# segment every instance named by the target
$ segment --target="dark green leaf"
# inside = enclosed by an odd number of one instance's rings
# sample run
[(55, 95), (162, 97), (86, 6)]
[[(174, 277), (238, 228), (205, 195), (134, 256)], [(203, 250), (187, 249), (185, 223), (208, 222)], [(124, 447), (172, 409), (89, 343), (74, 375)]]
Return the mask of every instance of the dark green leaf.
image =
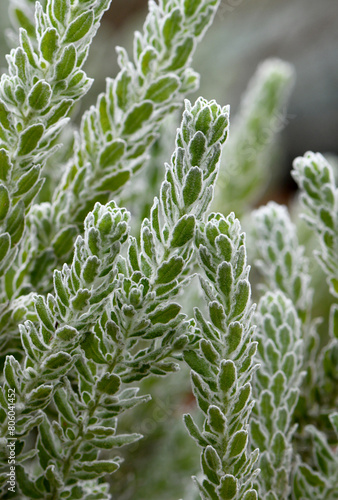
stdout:
[(68, 396), (66, 391), (62, 388), (59, 388), (55, 393), (53, 398), (56, 406), (57, 406), (58, 410), (65, 420), (72, 424), (76, 424), (77, 423), (77, 419), (72, 407), (69, 401), (68, 400)]
[(62, 341), (68, 342), (73, 340), (74, 339), (79, 336), (79, 334), (77, 330), (71, 326), (65, 325), (65, 326), (58, 328), (55, 332), (55, 336)]
[(201, 192), (202, 188), (202, 172), (200, 168), (196, 166), (191, 168), (188, 173), (185, 182), (183, 190), (183, 197), (185, 205), (188, 207), (194, 203), (198, 198)]
[(237, 400), (234, 406), (233, 410), (234, 414), (239, 413), (246, 406), (251, 395), (251, 387), (250, 383), (246, 383), (243, 387), (240, 388), (237, 396)]
[(202, 447), (206, 447), (208, 443), (207, 443), (206, 439), (205, 439), (190, 415), (189, 414), (185, 414), (183, 418), (184, 418), (184, 422), (191, 437)]
[(210, 469), (216, 472), (222, 470), (222, 464), (220, 458), (217, 453), (215, 449), (210, 445), (208, 445), (204, 451), (204, 454), (205, 460)]
[(87, 307), (89, 302), (88, 302), (91, 297), (91, 292), (87, 289), (79, 289), (76, 294), (74, 298), (71, 299), (71, 304), (74, 309), (78, 311), (81, 311)]
[(118, 171), (111, 174), (107, 176), (103, 177), (102, 181), (96, 187), (97, 191), (110, 191), (113, 193), (117, 193), (120, 188), (126, 184), (130, 177), (130, 170), (121, 170), (123, 171)]
[(40, 385), (42, 386), (38, 387), (32, 391), (27, 395), (27, 399), (28, 405), (31, 405), (35, 403), (39, 403), (38, 408), (42, 409), (43, 405), (43, 401), (44, 402), (46, 406), (50, 401), (53, 391), (53, 386), (51, 385)]
[(188, 37), (180, 44), (176, 46), (175, 54), (169, 65), (166, 69), (168, 71), (176, 71), (184, 67), (188, 60), (193, 50), (194, 46), (194, 41), (192, 37)]
[(14, 389), (18, 392), (22, 391), (21, 390), (18, 377), (21, 377), (22, 373), (20, 365), (18, 361), (12, 355), (8, 355), (5, 360), (4, 373), (6, 381), (10, 388)]
[(251, 290), (249, 282), (245, 280), (240, 280), (238, 283), (235, 298), (235, 304), (233, 312), (233, 315), (236, 316), (241, 315), (245, 310), (248, 304), (250, 297)]
[(152, 324), (157, 324), (159, 323), (166, 324), (168, 323), (178, 315), (181, 309), (181, 306), (175, 303), (172, 303), (165, 307), (159, 308), (153, 313), (149, 315), (149, 319), (151, 320)]
[(38, 295), (35, 299), (35, 309), (39, 318), (44, 325), (50, 332), (54, 332), (54, 328), (53, 319), (43, 297)]
[(210, 303), (209, 304), (209, 310), (210, 318), (215, 327), (223, 331), (226, 319), (224, 309), (220, 303), (215, 301), (214, 301)]
[(225, 430), (226, 423), (226, 419), (224, 415), (220, 409), (217, 406), (211, 405), (208, 410), (208, 419), (210, 427), (216, 432), (221, 433), (219, 434), (224, 434)]
[(48, 128), (52, 125), (56, 123), (64, 117), (65, 117), (70, 109), (74, 102), (72, 99), (64, 99), (56, 105), (52, 107), (52, 108), (48, 114), (47, 127)]
[(20, 177), (19, 182), (18, 180), (16, 189), (13, 194), (14, 196), (19, 197), (26, 193), (35, 185), (39, 178), (40, 172), (40, 167), (36, 166), (33, 166), (30, 170)]
[[(2, 100), (0, 100), (0, 122), (2, 125), (6, 130), (10, 130), (10, 114), (7, 108)], [(0, 151), (4, 151), (6, 150), (2, 150)]]
[(51, 372), (56, 373), (60, 371), (64, 372), (65, 369), (69, 369), (72, 363), (72, 358), (68, 353), (64, 352), (60, 352), (55, 354), (52, 354), (45, 359), (42, 369), (47, 370)]
[(317, 487), (325, 487), (325, 483), (324, 479), (320, 476), (320, 474), (315, 471), (305, 464), (303, 464), (299, 466), (299, 470), (304, 477), (306, 481), (310, 486)]
[(192, 350), (188, 350), (183, 352), (184, 359), (191, 369), (195, 371), (199, 374), (204, 378), (211, 378), (213, 374), (209, 363), (196, 352)]
[(23, 466), (17, 463), (15, 472), (17, 481), (22, 494), (31, 499), (41, 499), (43, 494), (37, 487), (35, 481), (32, 481), (26, 472)]
[(1, 180), (6, 181), (7, 179), (12, 166), (8, 152), (4, 149), (0, 149), (0, 178)]
[(125, 151), (125, 142), (119, 139), (117, 139), (112, 142), (106, 145), (104, 149), (100, 155), (99, 162), (102, 168), (104, 169), (108, 167), (113, 166), (120, 160), (123, 155)]
[[(98, 478), (107, 474), (111, 474), (115, 472), (119, 468), (119, 464), (110, 459), (110, 461), (106, 460), (97, 460), (93, 462), (87, 462), (81, 461), (81, 463), (73, 468), (77, 471), (77, 477), (85, 480), (90, 479)], [(79, 473), (83, 473), (80, 476)]]
[(219, 388), (226, 394), (233, 386), (236, 381), (237, 377), (236, 370), (236, 366), (232, 360), (222, 360), (219, 372), (218, 379)]
[(6, 228), (11, 237), (11, 243), (13, 247), (20, 240), (24, 227), (24, 220), (25, 222), (24, 215), (25, 209), (24, 205), (22, 201), (21, 201), (15, 205), (16, 206), (12, 210), (7, 218), (7, 226)]
[(206, 139), (203, 133), (199, 131), (197, 131), (192, 139), (189, 144), (189, 149), (191, 165), (194, 166), (200, 166), (202, 163), (202, 159), (206, 151)]
[(30, 92), (28, 96), (28, 103), (32, 109), (40, 111), (45, 109), (49, 105), (52, 95), (52, 91), (50, 86), (45, 80), (39, 80), (33, 87)]
[(53, 249), (56, 256), (60, 258), (67, 255), (73, 248), (75, 238), (78, 233), (78, 230), (76, 226), (69, 226), (60, 230), (58, 234), (54, 238), (52, 242)]
[(209, 147), (213, 144), (219, 141), (224, 138), (226, 127), (227, 129), (228, 123), (228, 116), (226, 115), (220, 115), (216, 120), (213, 125), (213, 128), (211, 136), (209, 141), (208, 144)]
[(46, 451), (54, 458), (59, 458), (59, 452), (58, 447), (56, 443), (56, 439), (53, 433), (52, 428), (49, 421), (46, 416), (42, 422), (39, 427), (40, 433), (40, 438), (43, 445)]
[(4, 233), (0, 235), (0, 262), (5, 258), (7, 254), (10, 247), (10, 237), (8, 233)]
[(163, 263), (158, 269), (157, 274), (156, 284), (162, 284), (169, 283), (178, 277), (182, 271), (184, 267), (184, 261), (181, 257), (177, 256), (173, 256), (169, 261)]

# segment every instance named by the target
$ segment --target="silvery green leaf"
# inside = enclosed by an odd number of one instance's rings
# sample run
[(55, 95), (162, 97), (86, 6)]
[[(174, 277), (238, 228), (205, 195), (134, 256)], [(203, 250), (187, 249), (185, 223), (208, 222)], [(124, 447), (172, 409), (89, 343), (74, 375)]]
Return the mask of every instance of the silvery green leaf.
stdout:
[(97, 389), (101, 392), (111, 395), (115, 394), (118, 390), (119, 390), (121, 381), (120, 380), (118, 376), (114, 374), (110, 374), (106, 373), (97, 383)]
[(219, 488), (218, 486), (218, 491), (221, 496), (221, 498), (225, 498), (223, 499), (228, 500), (235, 498), (238, 490), (238, 484), (236, 479), (234, 476), (227, 474), (221, 478), (221, 482)]
[(164, 76), (160, 78), (149, 86), (145, 95), (145, 99), (149, 99), (156, 103), (160, 103), (166, 101), (173, 96), (176, 92), (180, 85), (179, 77), (174, 76)]
[(48, 107), (50, 103), (50, 101), (52, 94), (52, 90), (50, 86), (46, 81), (40, 80), (33, 87), (31, 91), (28, 96), (28, 101), (31, 108), (37, 111), (41, 111)]
[(96, 446), (103, 449), (109, 449), (117, 447), (121, 447), (139, 440), (143, 437), (141, 434), (134, 433), (132, 434), (122, 434), (110, 437), (105, 438), (104, 440), (94, 439), (96, 438), (90, 440), (91, 443)]
[(149, 119), (153, 111), (153, 106), (150, 101), (146, 101), (141, 104), (135, 105), (127, 115), (125, 119), (123, 133), (126, 135), (130, 135), (138, 131), (141, 127), (143, 123)]
[(81, 461), (80, 465), (74, 467), (74, 475), (80, 479), (85, 479), (85, 480), (102, 477), (103, 476), (115, 472), (119, 467), (119, 463), (113, 460), (108, 461), (106, 460), (98, 460), (100, 461), (90, 462)]
[(84, 12), (71, 23), (67, 28), (66, 32), (64, 36), (64, 43), (70, 44), (77, 42), (83, 38), (89, 31), (92, 27), (94, 20), (93, 10), (88, 10), (90, 11)]
[(20, 140), (19, 144), (18, 153), (19, 156), (25, 156), (32, 152), (37, 146), (44, 132), (44, 127), (42, 123), (38, 123), (32, 125), (25, 130), (20, 136)]
[(22, 493), (29, 498), (36, 499), (42, 498), (41, 497), (42, 492), (37, 487), (35, 483), (26, 472), (22, 465), (18, 465), (16, 470), (17, 474), (17, 479), (19, 487)]

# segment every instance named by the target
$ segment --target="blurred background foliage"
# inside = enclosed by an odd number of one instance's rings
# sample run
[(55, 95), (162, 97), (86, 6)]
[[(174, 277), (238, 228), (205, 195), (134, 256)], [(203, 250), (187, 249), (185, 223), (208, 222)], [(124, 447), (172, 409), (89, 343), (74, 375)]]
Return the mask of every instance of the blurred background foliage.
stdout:
[[(223, 0), (213, 25), (195, 54), (193, 68), (201, 74), (199, 95), (231, 106), (231, 117), (234, 118), (239, 110), (242, 96), (258, 65), (267, 58), (279, 58), (292, 64), (296, 77), (287, 108), (286, 101), (280, 115), (280, 125), (276, 131), (273, 147), (265, 158), (267, 172), (257, 198), (252, 200), (252, 208), (273, 200), (288, 205), (295, 220), (299, 210), (295, 187), (290, 175), (292, 159), (310, 149), (330, 155), (330, 162), (337, 165), (338, 145), (338, 3), (334, 0), (295, 0), (291, 3), (280, 0)], [(187, 434), (182, 421), (182, 413), (194, 411), (194, 400), (191, 393), (188, 370), (183, 367), (180, 372), (159, 382), (151, 377), (142, 382), (141, 392), (152, 394), (153, 400), (128, 414), (122, 422), (125, 427), (145, 435), (143, 440), (122, 450), (125, 461), (120, 470), (110, 478), (113, 498), (121, 500), (171, 500), (177, 498), (192, 500), (199, 498), (189, 477), (198, 471), (199, 451)], [(91, 91), (74, 110), (73, 117), (78, 123), (83, 111), (95, 102), (98, 93), (104, 90), (106, 76), (114, 77), (118, 70), (114, 47), (121, 44), (131, 53), (133, 32), (140, 28), (147, 11), (147, 0), (113, 0), (111, 7), (104, 17), (102, 26), (94, 40), (86, 66), (87, 74), (95, 78)], [(164, 128), (165, 132), (154, 145), (152, 158), (145, 170), (127, 187), (120, 200), (133, 213), (135, 234), (147, 212), (163, 178), (164, 171), (163, 162), (169, 160), (173, 149), (175, 132), (180, 115), (170, 116)], [(306, 246), (315, 292), (313, 317), (324, 317), (320, 331), (326, 336), (328, 311), (331, 302), (323, 275), (313, 257), (314, 245), (310, 231), (297, 219), (299, 240)], [(60, 165), (66, 160), (71, 147), (69, 129), (60, 137), (66, 146), (51, 160), (47, 170), (47, 183), (39, 200), (47, 199), (48, 192), (61, 175)], [(2, 9), (0, 20), (0, 68), (5, 66), (4, 54), (8, 52), (5, 34), (10, 22)], [(187, 311), (200, 300), (194, 285), (184, 298)], [(252, 273), (253, 285), (259, 277)], [(191, 95), (193, 101), (198, 95)], [(140, 206), (140, 192), (143, 200)], [(244, 226), (246, 218), (243, 212)]]

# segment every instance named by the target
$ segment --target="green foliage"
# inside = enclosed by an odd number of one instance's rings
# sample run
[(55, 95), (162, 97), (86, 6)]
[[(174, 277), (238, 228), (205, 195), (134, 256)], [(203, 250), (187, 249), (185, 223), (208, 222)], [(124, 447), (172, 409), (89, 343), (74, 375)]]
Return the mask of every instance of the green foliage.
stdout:
[(286, 208), (271, 201), (267, 206), (262, 207), (252, 213), (251, 236), (251, 251), (254, 262), (264, 279), (264, 289), (273, 291), (279, 290), (292, 300), (302, 321), (307, 322), (312, 303), (312, 292), (311, 288), (308, 261), (304, 254), (304, 248), (300, 246), (295, 226), (291, 221)]
[(251, 427), (251, 437), (253, 445), (258, 447), (261, 453), (259, 463), (261, 471), (259, 478), (259, 493), (261, 499), (288, 499), (291, 491), (292, 437), (295, 429), (292, 425), (292, 414), (297, 403), (302, 376), (303, 348), (301, 337), (301, 324), (299, 320), (293, 303), (281, 292), (274, 293), (268, 292), (259, 300), (258, 309), (254, 319), (257, 325), (256, 336), (258, 343), (257, 357), (260, 367), (255, 376), (254, 395), (256, 400)]
[[(307, 431), (312, 438), (313, 448), (313, 456), (314, 466), (312, 467), (304, 463), (299, 463), (295, 474), (293, 487), (294, 497), (298, 500), (302, 500), (306, 498), (313, 498), (335, 500), (338, 496), (338, 483), (337, 474), (338, 456), (337, 449), (333, 449), (330, 445), (325, 435), (312, 426), (308, 426)], [(330, 414), (330, 421), (335, 432), (336, 437), (338, 436), (337, 419), (337, 413)]]
[[(114, 296), (114, 319), (123, 336), (130, 338), (135, 346), (143, 339), (148, 341), (140, 352), (136, 351), (133, 357), (129, 352), (128, 365), (131, 369), (125, 380), (129, 382), (141, 379), (150, 374), (163, 375), (177, 369), (177, 365), (165, 360), (172, 352), (183, 349), (188, 340), (189, 325), (181, 311), (181, 306), (173, 301), (183, 287), (187, 285), (191, 278), (194, 236), (197, 221), (210, 204), (219, 160), (221, 144), (226, 139), (228, 122), (228, 109), (219, 107), (214, 101), (208, 102), (200, 97), (192, 107), (187, 100), (181, 126), (176, 135), (176, 148), (170, 164), (166, 164), (166, 177), (161, 187), (160, 198), (154, 200), (149, 219), (144, 219), (141, 230), (139, 247), (134, 237), (130, 239), (127, 259), (120, 262), (124, 275), (121, 286)], [(195, 198), (185, 199), (184, 192), (195, 187), (190, 172), (199, 170), (201, 177), (201, 186)], [(203, 142), (204, 148), (196, 164), (196, 147), (197, 139)], [(201, 121), (206, 114), (211, 119), (201, 128)]]
[[(193, 105), (183, 97), (197, 88), (198, 76), (191, 68), (192, 54), (215, 16), (219, 0), (151, 0), (143, 31), (135, 33), (132, 57), (118, 47), (119, 72), (114, 79), (108, 77), (105, 91), (83, 116), (78, 131), (65, 127), (74, 104), (88, 91), (91, 81), (82, 69), (92, 40), (110, 0), (10, 0), (11, 38), (16, 45), (7, 57), (8, 69), (0, 78), (0, 363), (3, 368), (0, 391), (0, 482), (2, 498), (29, 499), (110, 499), (117, 493), (127, 500), (169, 498), (184, 494), (187, 499), (224, 500), (337, 499), (337, 412), (338, 306), (333, 302), (327, 323), (329, 341), (318, 336), (313, 311), (312, 270), (286, 208), (272, 202), (251, 214), (248, 246), (254, 267), (253, 290), (259, 300), (257, 310), (252, 300), (245, 236), (233, 211), (228, 216), (209, 212), (217, 184), (222, 147), (228, 137), (229, 108), (199, 97)], [(262, 65), (250, 86), (222, 161), (226, 167), (219, 183), (217, 205), (243, 214), (263, 187), (272, 144), (282, 123), (293, 72), (288, 64), (270, 60)], [(321, 155), (309, 153), (295, 161), (293, 174), (300, 187), (307, 222), (320, 241), (318, 256), (334, 301), (337, 297), (338, 203), (333, 169)], [(45, 202), (37, 203), (37, 197), (50, 167), (62, 173), (53, 193), (44, 192)], [(15, 437), (15, 491), (8, 489), (9, 437)], [(185, 103), (173, 150), (169, 138), (174, 115)], [(165, 420), (156, 417), (158, 400), (167, 394), (174, 409), (165, 407)], [(156, 441), (166, 447), (159, 460), (155, 459)], [(127, 488), (136, 475), (145, 488)], [(188, 406), (184, 420), (188, 433), (176, 421)], [(196, 408), (188, 390), (189, 372)], [(185, 478), (194, 473), (195, 489)], [(171, 158), (161, 171), (162, 158)], [(149, 414), (153, 430), (148, 433)], [(132, 206), (132, 216), (123, 205)], [(200, 474), (196, 469), (200, 452)], [(107, 482), (112, 473), (116, 483)]]
[[(80, 98), (88, 91), (91, 81), (81, 69), (86, 58), (90, 43), (98, 27), (102, 15), (109, 5), (109, 0), (94, 0), (78, 6), (68, 1), (64, 2), (66, 9), (62, 5), (61, 0), (49, 1), (44, 8), (38, 2), (34, 24), (26, 13), (18, 4), (14, 10), (16, 19), (23, 25), (20, 29), (19, 46), (11, 51), (7, 57), (8, 67), (8, 74), (3, 74), (0, 83), (0, 140), (1, 162), (1, 188), (7, 198), (5, 205), (7, 209), (6, 213), (2, 210), (2, 223), (1, 236), (9, 241), (1, 254), (0, 271), (2, 275), (13, 261), (24, 230), (25, 214), (42, 186), (43, 181), (40, 174), (44, 162), (54, 151), (51, 145), (66, 122), (67, 115), (74, 102)], [(73, 53), (73, 65), (69, 65), (67, 53)], [(64, 8), (64, 15), (60, 17), (60, 11)], [(67, 64), (69, 69), (64, 72)]]
[(248, 207), (258, 200), (261, 193), (265, 191), (269, 178), (269, 169), (274, 167), (271, 163), (272, 146), (278, 133), (283, 129), (287, 122), (286, 111), (286, 105), (292, 86), (294, 78), (294, 72), (293, 67), (283, 61), (271, 59), (261, 64), (249, 85), (242, 99), (240, 110), (234, 120), (229, 141), (223, 155), (221, 173), (216, 193), (215, 204), (216, 208), (226, 213), (233, 209), (237, 215), (242, 215)]
[[(98, 97), (96, 106), (92, 106), (83, 116), (79, 133), (75, 137), (73, 157), (69, 160), (62, 178), (54, 194), (52, 204), (44, 210), (43, 223), (36, 224), (34, 218), (30, 219), (30, 231), (36, 231), (38, 240), (43, 242), (43, 249), (36, 251), (26, 263), (27, 281), (31, 283), (36, 259), (45, 260), (48, 252), (48, 261), (40, 275), (38, 291), (50, 291), (44, 285), (44, 274), (49, 275), (54, 266), (62, 263), (67, 254), (59, 255), (55, 252), (53, 243), (65, 226), (81, 228), (84, 218), (97, 200), (104, 203), (121, 192), (133, 175), (143, 167), (149, 156), (150, 147), (158, 135), (161, 124), (166, 116), (181, 107), (183, 98), (189, 92), (195, 90), (198, 84), (198, 75), (190, 68), (192, 53), (214, 16), (218, 2), (214, 0), (198, 1), (192, 10), (183, 0), (172, 0), (168, 2), (150, 3), (150, 9), (142, 32), (135, 32), (133, 56), (131, 60), (123, 48), (117, 48), (120, 70), (115, 79), (107, 78), (106, 91)], [(67, 72), (72, 63), (72, 53), (66, 56), (67, 65), (63, 71)], [(51, 229), (47, 232), (43, 229), (46, 225)]]
[(251, 393), (251, 376), (256, 367), (253, 360), (257, 345), (253, 340), (253, 328), (251, 324), (253, 309), (250, 305), (250, 285), (248, 281), (249, 269), (246, 262), (245, 240), (238, 221), (231, 213), (226, 219), (220, 214), (211, 214), (206, 223), (200, 223), (196, 239), (200, 264), (205, 273), (205, 278), (200, 278), (208, 309), (209, 322), (199, 309), (195, 310), (197, 340), (191, 349), (184, 352), (184, 359), (191, 369), (193, 391), (198, 405), (203, 414), (203, 429), (198, 428), (191, 415), (185, 415), (185, 423), (190, 434), (202, 448), (201, 457), (201, 466), (204, 476), (203, 480), (196, 479), (202, 499), (241, 499), (258, 498), (252, 487), (253, 482), (258, 472), (254, 467), (258, 457), (258, 449), (250, 453), (248, 442), (248, 422), (253, 405)]
[(310, 226), (315, 231), (319, 238), (321, 249), (317, 256), (326, 274), (332, 295), (336, 298), (338, 297), (338, 281), (337, 277), (338, 273), (337, 255), (338, 247), (338, 217), (337, 213), (338, 195), (338, 190), (335, 183), (334, 173), (332, 168), (322, 155), (309, 152), (303, 158), (297, 158), (294, 162), (294, 168), (293, 175), (302, 190), (301, 200), (306, 210), (305, 219)]

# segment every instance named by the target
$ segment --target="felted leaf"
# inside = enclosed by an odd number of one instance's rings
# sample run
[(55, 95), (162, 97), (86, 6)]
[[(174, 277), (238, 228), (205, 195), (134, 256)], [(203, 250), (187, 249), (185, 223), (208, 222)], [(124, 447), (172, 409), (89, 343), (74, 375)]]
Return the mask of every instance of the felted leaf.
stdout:
[(59, 37), (56, 28), (48, 28), (43, 35), (41, 40), (40, 45), (41, 52), (45, 60), (51, 63), (55, 54), (59, 47)]
[(131, 444), (136, 441), (137, 441), (143, 437), (141, 434), (134, 433), (132, 434), (122, 434), (114, 436), (108, 437), (102, 440), (94, 438), (90, 440), (91, 443), (99, 448), (107, 449), (111, 449), (117, 447), (121, 447), (126, 445)]
[(66, 256), (72, 249), (74, 245), (74, 239), (78, 233), (78, 229), (74, 226), (69, 226), (62, 229), (54, 238), (52, 242), (53, 249), (56, 256), (60, 258), (62, 256)]
[(247, 445), (248, 436), (247, 431), (241, 430), (237, 432), (233, 435), (233, 436), (230, 443), (229, 456), (231, 458), (233, 458), (239, 455), (243, 452)]
[(236, 373), (236, 366), (232, 360), (222, 360), (219, 372), (218, 379), (219, 388), (226, 393), (231, 389), (236, 381), (237, 376)]
[(63, 388), (59, 388), (55, 393), (53, 398), (58, 410), (65, 420), (66, 420), (71, 424), (76, 424), (77, 422), (76, 416), (72, 407), (67, 397), (67, 393)]
[(197, 442), (201, 447), (203, 447), (207, 446), (207, 442), (204, 438), (202, 434), (195, 423), (192, 418), (190, 414), (185, 414), (184, 417), (184, 422), (187, 428), (189, 433)]
[(75, 66), (76, 60), (76, 50), (74, 44), (69, 44), (71, 45), (66, 46), (63, 51), (60, 60), (57, 64), (55, 69), (57, 80), (65, 80), (72, 72)]
[(106, 394), (113, 395), (119, 390), (121, 382), (120, 378), (116, 375), (112, 373), (105, 373), (97, 383), (97, 389), (101, 392)]
[(83, 474), (82, 479), (88, 479), (97, 478), (103, 476), (107, 474), (111, 474), (116, 471), (119, 467), (119, 463), (112, 460), (97, 460), (93, 462), (86, 462), (82, 461), (79, 465), (73, 468), (78, 472), (82, 472)]
[(176, 279), (183, 269), (185, 263), (182, 257), (177, 256), (173, 256), (170, 260), (165, 262), (158, 268), (157, 275), (156, 284), (162, 284), (169, 283), (175, 279)]
[(195, 230), (195, 217), (192, 215), (185, 215), (179, 219), (174, 228), (171, 241), (171, 246), (174, 248), (181, 247), (187, 243), (193, 238)]
[(126, 145), (125, 142), (119, 139), (117, 139), (106, 145), (101, 154), (100, 153), (99, 163), (103, 169), (116, 164), (121, 158), (124, 154)]
[(88, 10), (84, 12), (69, 25), (66, 31), (63, 42), (69, 44), (77, 42), (83, 38), (87, 34), (91, 28), (93, 24), (94, 19), (93, 10)]
[(220, 486), (218, 487), (218, 491), (221, 496), (222, 499), (226, 500), (230, 500), (234, 498), (236, 498), (236, 496), (238, 489), (238, 483), (237, 479), (233, 476), (229, 474), (227, 474), (221, 478)]
[(10, 205), (10, 201), (9, 194), (7, 189), (4, 185), (0, 184), (0, 221), (2, 221), (6, 216), (8, 212)]
[(156, 324), (160, 323), (165, 324), (169, 323), (172, 319), (176, 318), (181, 309), (181, 306), (175, 303), (172, 303), (167, 306), (162, 308), (158, 308), (155, 312), (149, 315), (149, 318), (152, 324)]
[(131, 135), (140, 130), (143, 125), (143, 123), (149, 119), (153, 111), (153, 106), (151, 102), (146, 101), (140, 104), (135, 105), (126, 117), (123, 130), (123, 134), (127, 135)]
[(186, 178), (185, 183), (183, 190), (183, 199), (186, 206), (188, 207), (194, 203), (198, 198), (202, 189), (202, 170), (198, 167), (192, 167), (189, 171)]
[(156, 103), (161, 103), (167, 100), (173, 96), (176, 92), (180, 85), (180, 82), (177, 76), (163, 76), (149, 86), (145, 95), (145, 99), (148, 99)]
[(41, 123), (37, 123), (30, 126), (25, 129), (25, 130), (20, 136), (18, 151), (18, 156), (23, 156), (27, 155), (33, 151), (37, 146), (42, 136), (44, 131), (44, 127)]
[(28, 101), (31, 108), (35, 110), (40, 111), (44, 109), (49, 105), (52, 94), (51, 86), (46, 82), (40, 79), (33, 87), (28, 96)]
[(226, 423), (226, 419), (224, 415), (220, 409), (216, 406), (215, 405), (211, 405), (208, 410), (208, 421), (211, 428), (215, 431), (221, 434), (223, 434), (225, 430)]
[(10, 237), (8, 233), (4, 233), (0, 235), (0, 261), (2, 261), (6, 256), (10, 247)]

